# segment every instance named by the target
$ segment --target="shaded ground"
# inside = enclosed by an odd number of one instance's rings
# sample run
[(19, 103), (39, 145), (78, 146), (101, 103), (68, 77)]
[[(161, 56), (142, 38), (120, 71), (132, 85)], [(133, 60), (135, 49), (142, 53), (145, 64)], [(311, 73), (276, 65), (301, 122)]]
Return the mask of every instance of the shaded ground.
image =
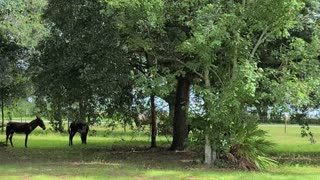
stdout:
[[(162, 177), (159, 179), (175, 179), (181, 175), (177, 171), (186, 171), (194, 169), (202, 170), (196, 166), (201, 166), (198, 153), (188, 151), (168, 151), (167, 148), (161, 148), (151, 149), (147, 147), (96, 147), (92, 145), (88, 146), (83, 146), (79, 145), (74, 147), (52, 148), (22, 148), (0, 147), (0, 176), (13, 178), (17, 175), (17, 179), (25, 178), (29, 179), (33, 176), (47, 176), (43, 179), (54, 177), (60, 179), (70, 179), (70, 177), (83, 177), (95, 179), (101, 179), (101, 177), (118, 177), (138, 179), (150, 179), (147, 177)], [(192, 175), (187, 179), (193, 179)]]
[(319, 167), (280, 166), (261, 172), (248, 172), (229, 169), (225, 169), (208, 167), (200, 163), (200, 158), (198, 153), (187, 151), (176, 151), (178, 152), (168, 151), (164, 147), (155, 149), (151, 149), (147, 147), (119, 146), (104, 146), (89, 145), (87, 146), (77, 145), (73, 147), (47, 148), (22, 148), (0, 147), (0, 179), (82, 179), (167, 179), (248, 179), (318, 179), (320, 172)]
[(177, 166), (185, 168), (191, 165), (200, 163), (200, 159), (199, 154), (189, 151), (169, 151), (165, 148), (157, 148), (151, 149), (147, 147), (102, 147), (80, 146), (61, 148), (15, 148), (3, 146), (0, 149), (0, 162), (3, 163), (8, 164), (16, 162), (23, 163), (38, 163), (42, 162), (53, 163), (82, 163), (82, 164), (95, 162), (104, 163), (112, 163), (116, 164), (123, 163), (133, 163), (142, 162), (137, 165), (145, 167), (151, 166), (159, 168), (171, 166)]

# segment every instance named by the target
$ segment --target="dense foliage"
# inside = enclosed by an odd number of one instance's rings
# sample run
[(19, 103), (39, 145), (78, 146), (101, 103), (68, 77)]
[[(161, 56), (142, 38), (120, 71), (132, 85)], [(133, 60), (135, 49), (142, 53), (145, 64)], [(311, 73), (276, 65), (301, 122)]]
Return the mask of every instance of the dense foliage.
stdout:
[(50, 26), (51, 31), (50, 35), (39, 44), (38, 48), (39, 54), (32, 60), (33, 75), (33, 79), (35, 83), (36, 93), (39, 99), (52, 103), (50, 117), (57, 122), (61, 122), (63, 114), (62, 110), (68, 107), (80, 110), (73, 115), (73, 120), (78, 120), (85, 121), (87, 116), (93, 117), (99, 101), (107, 101), (116, 104), (115, 99), (119, 99), (119, 94), (127, 95), (125, 91), (128, 86), (129, 78), (128, 60), (118, 42), (119, 36), (115, 27), (113, 19), (113, 15), (104, 15), (99, 12), (105, 8), (97, 1), (49, 1), (44, 17)]
[[(197, 141), (204, 149), (205, 163), (213, 163), (217, 160), (226, 160), (245, 169), (259, 169), (275, 162), (267, 157), (266, 151), (272, 144), (265, 140), (265, 132), (258, 129), (256, 119), (266, 121), (271, 114), (281, 117), (285, 114), (292, 114), (295, 119), (305, 125), (303, 113), (310, 109), (319, 109), (319, 58), (320, 52), (319, 29), (320, 3), (315, 0), (219, 0), (215, 1), (209, 0), (74, 0), (68, 1), (58, 0), (38, 1), (28, 0), (10, 1), (0, 1), (0, 44), (0, 67), (2, 107), (13, 95), (21, 97), (19, 90), (24, 82), (31, 77), (34, 90), (33, 96), (42, 114), (47, 116), (56, 130), (63, 131), (62, 119), (85, 121), (91, 121), (105, 114), (122, 119), (124, 123), (140, 115), (139, 102), (149, 98), (151, 106), (143, 105), (143, 111), (149, 111), (152, 118), (152, 139), (154, 147), (157, 124), (155, 97), (161, 98), (169, 104), (169, 117), (166, 121), (172, 128), (173, 139), (170, 150), (185, 149), (188, 139)], [(195, 97), (191, 102), (197, 106), (196, 111), (189, 111), (191, 95)], [(26, 69), (30, 74), (24, 74)]]
[(15, 1), (5, 0), (0, 2), (0, 59), (1, 57), (0, 65), (0, 94), (2, 118), (2, 128), (4, 124), (4, 105), (8, 106), (14, 104), (20, 97), (26, 97), (26, 92), (28, 91), (27, 84), (28, 78), (26, 74), (26, 70), (29, 66), (28, 62), (28, 58), (33, 51), (38, 42), (47, 32), (45, 27), (41, 19), (42, 11), (46, 4), (46, 0), (19, 0)]

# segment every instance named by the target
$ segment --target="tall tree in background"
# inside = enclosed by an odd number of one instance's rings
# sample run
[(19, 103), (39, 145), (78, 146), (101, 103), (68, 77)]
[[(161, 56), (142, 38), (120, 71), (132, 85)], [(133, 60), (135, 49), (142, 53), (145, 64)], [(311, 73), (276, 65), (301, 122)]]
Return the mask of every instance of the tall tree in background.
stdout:
[[(319, 22), (320, 5), (318, 1), (306, 0), (304, 8), (300, 12), (299, 18), (297, 18), (297, 22), (294, 27), (288, 30), (288, 35), (275, 40), (264, 43), (259, 51), (260, 61), (258, 62), (258, 66), (264, 69), (264, 77), (260, 80), (256, 95), (257, 100), (255, 104), (259, 116), (261, 120), (265, 121), (267, 117), (267, 113), (272, 106), (274, 111), (286, 110), (289, 103), (292, 108), (297, 108), (302, 107), (308, 104), (309, 108), (313, 106), (310, 101), (309, 95), (314, 95), (318, 94), (315, 90), (319, 83), (317, 78), (319, 62), (317, 57), (319, 53), (317, 50), (319, 46), (317, 38), (319, 33), (318, 20)], [(286, 97), (285, 99), (278, 97)]]
[(0, 2), (0, 59), (1, 57), (0, 66), (1, 69), (0, 74), (0, 87), (2, 122), (2, 131), (3, 133), (4, 119), (4, 115), (3, 111), (5, 103), (7, 105), (25, 94), (27, 78), (25, 72), (29, 65), (28, 62), (28, 58), (33, 51), (38, 42), (46, 33), (46, 29), (42, 23), (40, 17), (46, 4), (46, 0), (19, 0), (15, 1), (5, 0)]
[(18, 98), (23, 97), (25, 94), (27, 78), (25, 76), (25, 69), (22, 64), (19, 64), (18, 60), (25, 58), (25, 49), (18, 45), (14, 43), (6, 43), (4, 39), (0, 39), (0, 59), (1, 57), (0, 66), (0, 99), (1, 103), (2, 125), (2, 131), (3, 133), (4, 121), (4, 107), (14, 103)]
[(89, 111), (89, 104), (96, 101), (99, 98), (111, 100), (118, 96), (124, 89), (130, 85), (128, 62), (119, 44), (117, 29), (115, 29), (112, 14), (104, 15), (99, 12), (106, 7), (96, 1), (48, 1), (48, 7), (43, 18), (51, 25), (51, 35), (38, 46), (39, 56), (35, 57), (32, 64), (35, 73), (33, 79), (36, 85), (36, 90), (39, 98), (45, 98), (51, 102), (56, 112), (61, 112), (53, 117), (55, 120), (61, 122), (62, 114), (62, 107), (68, 107), (75, 106), (78, 110), (76, 120), (85, 121)]

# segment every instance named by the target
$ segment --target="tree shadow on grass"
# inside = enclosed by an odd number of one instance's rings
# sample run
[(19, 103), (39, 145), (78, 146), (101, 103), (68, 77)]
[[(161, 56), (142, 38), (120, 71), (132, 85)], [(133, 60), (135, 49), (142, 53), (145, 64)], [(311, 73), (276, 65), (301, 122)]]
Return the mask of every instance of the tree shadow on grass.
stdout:
[(174, 168), (178, 167), (185, 168), (195, 165), (200, 164), (200, 158), (198, 153), (191, 151), (168, 151), (167, 147), (151, 148), (147, 146), (121, 145), (117, 145), (113, 144), (108, 146), (90, 146), (80, 145), (72, 147), (46, 148), (21, 148), (3, 147), (0, 151), (0, 158), (3, 163), (11, 163), (15, 162), (24, 163), (68, 163), (72, 164), (76, 163), (89, 164), (99, 163), (114, 164), (122, 164), (139, 168), (155, 168), (166, 169), (170, 167)]

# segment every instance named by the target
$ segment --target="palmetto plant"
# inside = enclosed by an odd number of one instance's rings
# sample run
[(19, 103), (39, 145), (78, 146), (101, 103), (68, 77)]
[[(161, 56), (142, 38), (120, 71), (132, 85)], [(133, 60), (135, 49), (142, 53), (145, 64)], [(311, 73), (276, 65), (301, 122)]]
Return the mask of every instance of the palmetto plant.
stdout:
[(267, 132), (263, 130), (259, 129), (257, 122), (251, 116), (246, 116), (245, 120), (242, 120), (238, 122), (234, 123), (232, 136), (230, 143), (230, 149), (229, 153), (233, 158), (234, 162), (238, 164), (242, 168), (248, 170), (256, 170), (263, 169), (269, 166), (276, 164), (276, 161), (268, 157), (266, 153), (268, 149), (270, 149), (273, 145), (273, 143), (265, 139)]

